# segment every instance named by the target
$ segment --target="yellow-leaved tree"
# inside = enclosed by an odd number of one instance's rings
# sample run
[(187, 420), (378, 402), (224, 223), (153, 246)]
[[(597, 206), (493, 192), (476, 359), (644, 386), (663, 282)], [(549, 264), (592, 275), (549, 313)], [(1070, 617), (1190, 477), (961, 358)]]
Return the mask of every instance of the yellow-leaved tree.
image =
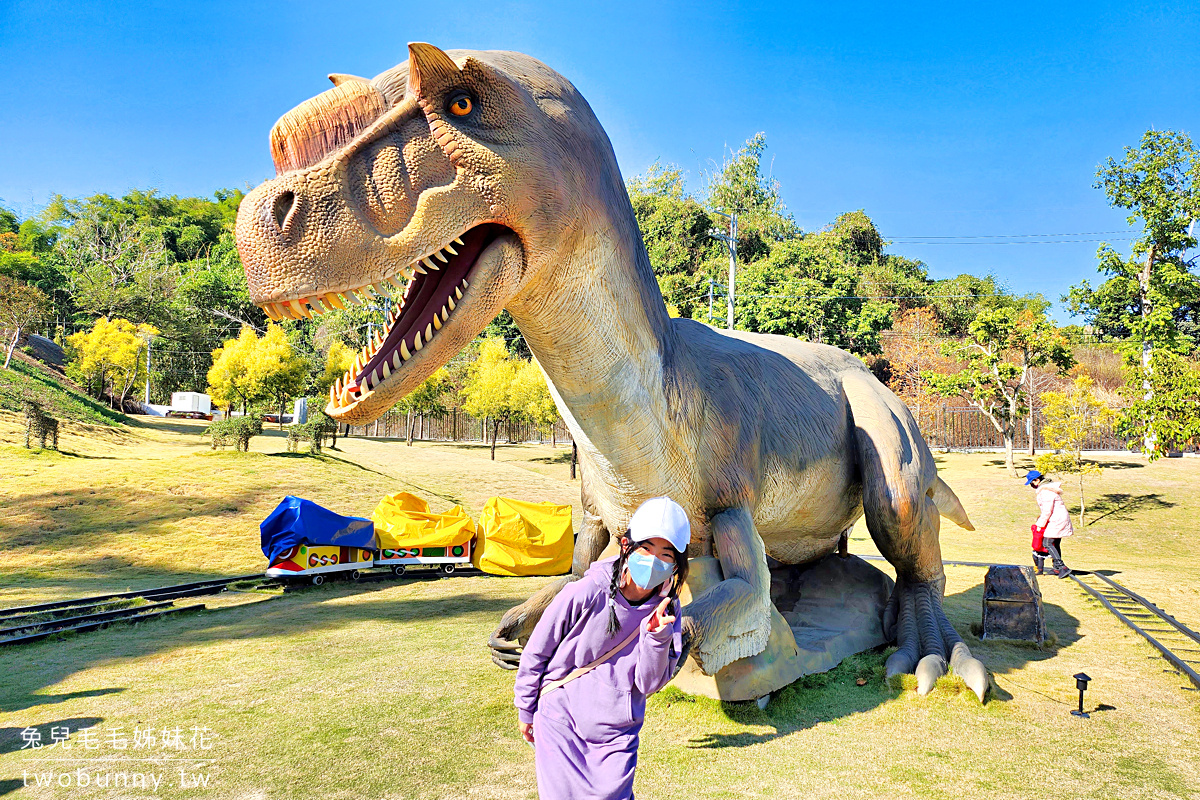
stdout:
[(279, 428), (284, 427), (282, 422), (287, 401), (302, 394), (308, 381), (309, 361), (295, 352), (282, 327), (268, 323), (267, 332), (256, 342), (251, 370), (252, 381), (261, 389), (261, 399), (273, 402), (279, 410)]
[(442, 400), (450, 388), (450, 376), (445, 368), (437, 370), (396, 405), (397, 410), (408, 412), (407, 431), (407, 445), (412, 446), (415, 420), (419, 416), (427, 416), (437, 418), (443, 417), (449, 412)]
[(146, 360), (144, 356), (148, 340), (159, 332), (152, 326), (144, 324), (139, 325), (125, 319), (101, 317), (95, 321), (91, 330), (76, 333), (67, 338), (69, 360), (67, 373), (98, 398), (108, 391), (111, 406), (119, 402), (122, 408), (131, 388), (146, 377)]
[(248, 326), (243, 326), (237, 338), (228, 340), (220, 347), (212, 352), (213, 363), (207, 373), (208, 393), (216, 405), (225, 409), (226, 419), (230, 416), (234, 406), (240, 404), (244, 414), (248, 411), (249, 405), (262, 395), (262, 387), (254, 384), (258, 374), (253, 372), (253, 362), (258, 341), (258, 337), (253, 328)]
[(1057, 451), (1038, 456), (1035, 463), (1040, 472), (1068, 475), (1078, 475), (1080, 495), (1080, 527), (1086, 527), (1084, 484), (1085, 475), (1099, 475), (1102, 469), (1097, 464), (1085, 462), (1082, 458), (1082, 452), (1090, 435), (1112, 419), (1114, 413), (1094, 394), (1092, 378), (1084, 374), (1079, 374), (1068, 392), (1045, 392), (1041, 396), (1045, 421), (1043, 433), (1047, 446)]
[(324, 373), (317, 379), (314, 389), (322, 395), (328, 395), (330, 387), (352, 366), (357, 353), (340, 340), (335, 340), (327, 350)]
[(517, 373), (517, 365), (508, 353), (504, 340), (500, 337), (494, 337), (483, 341), (477, 360), (468, 368), (466, 383), (461, 392), (464, 410), (475, 417), (492, 419), (491, 459), (495, 458), (496, 439), (501, 422), (508, 420), (514, 413), (512, 402), (512, 385)]
[(510, 389), (513, 408), (517, 414), (540, 428), (548, 426), (551, 430), (552, 446), (554, 443), (554, 426), (559, 418), (558, 410), (550, 393), (544, 373), (536, 361), (522, 361), (517, 367), (515, 376)]

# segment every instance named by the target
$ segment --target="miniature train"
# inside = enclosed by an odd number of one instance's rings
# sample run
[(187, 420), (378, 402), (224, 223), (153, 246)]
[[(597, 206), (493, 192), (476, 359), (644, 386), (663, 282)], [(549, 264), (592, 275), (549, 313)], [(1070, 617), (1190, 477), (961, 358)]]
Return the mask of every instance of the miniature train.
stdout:
[(369, 518), (340, 515), (303, 498), (287, 496), (260, 525), (262, 551), (269, 565), (264, 575), (286, 584), (310, 583), (318, 586), (335, 577), (357, 581), (367, 570), (386, 569), (399, 576), (412, 570), (435, 571), (448, 575), (467, 568), (495, 575), (556, 575), (568, 573), (572, 564), (573, 532), (570, 505), (547, 503), (531, 503), (493, 496), (485, 504), (478, 527), (459, 504), (442, 513), (433, 513), (423, 499), (403, 491), (384, 497)]
[(321, 585), (331, 578), (340, 577), (355, 581), (359, 580), (366, 569), (386, 568), (399, 577), (412, 568), (432, 569), (448, 575), (460, 569), (470, 568), (474, 543), (473, 539), (464, 545), (454, 545), (450, 547), (372, 548), (299, 544), (289, 549), (276, 559), (265, 572), (265, 576), (289, 583), (309, 582), (315, 585)]

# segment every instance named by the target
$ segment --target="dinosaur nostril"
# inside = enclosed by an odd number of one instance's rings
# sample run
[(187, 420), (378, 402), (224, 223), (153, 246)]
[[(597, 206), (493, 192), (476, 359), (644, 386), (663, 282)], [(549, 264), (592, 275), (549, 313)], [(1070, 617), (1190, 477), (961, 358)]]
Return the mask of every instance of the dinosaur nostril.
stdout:
[(275, 200), (273, 206), (273, 216), (278, 229), (282, 231), (287, 220), (294, 206), (295, 198), (295, 194), (289, 190), (279, 194)]

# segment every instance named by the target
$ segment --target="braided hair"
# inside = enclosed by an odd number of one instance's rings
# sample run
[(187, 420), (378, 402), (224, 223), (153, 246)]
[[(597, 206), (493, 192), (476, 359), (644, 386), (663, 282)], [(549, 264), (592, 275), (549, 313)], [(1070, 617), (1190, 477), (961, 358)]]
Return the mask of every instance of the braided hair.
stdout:
[[(608, 604), (609, 618), (607, 631), (609, 636), (616, 634), (620, 627), (617, 615), (616, 595), (620, 588), (621, 578), (629, 556), (637, 547), (639, 543), (632, 541), (627, 531), (620, 539), (620, 549), (618, 557), (614, 560), (613, 571), (610, 583)], [(672, 575), (668, 594), (673, 600), (678, 598), (678, 593), (686, 580), (689, 572), (687, 553), (678, 551), (671, 545), (675, 558), (675, 567)]]

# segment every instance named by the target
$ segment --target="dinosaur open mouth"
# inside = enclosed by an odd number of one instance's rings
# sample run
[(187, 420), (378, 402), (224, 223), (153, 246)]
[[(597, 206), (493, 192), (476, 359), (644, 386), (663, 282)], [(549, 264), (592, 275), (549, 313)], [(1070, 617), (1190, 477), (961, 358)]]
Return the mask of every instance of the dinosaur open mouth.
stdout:
[[(505, 226), (488, 223), (473, 228), (384, 280), (367, 286), (278, 303), (268, 303), (262, 307), (272, 319), (308, 317), (335, 308), (344, 308), (347, 302), (359, 305), (372, 301), (386, 303), (389, 308), (385, 324), (359, 353), (350, 369), (330, 387), (330, 404), (336, 409), (362, 400), (397, 371), (417, 352), (424, 348), (450, 320), (470, 283), (471, 273), (480, 255), (494, 240), (510, 231)], [(398, 303), (387, 292), (392, 285), (402, 292)]]

